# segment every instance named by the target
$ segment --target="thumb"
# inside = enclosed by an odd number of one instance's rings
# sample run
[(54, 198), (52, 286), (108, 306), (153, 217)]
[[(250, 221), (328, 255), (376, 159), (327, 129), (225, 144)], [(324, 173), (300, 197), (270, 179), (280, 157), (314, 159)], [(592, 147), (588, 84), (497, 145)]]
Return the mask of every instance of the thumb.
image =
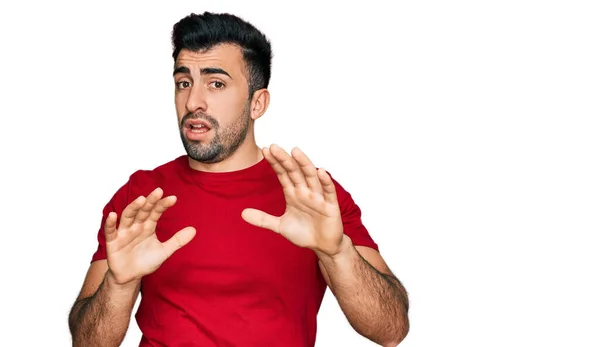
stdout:
[(196, 233), (195, 228), (191, 227), (186, 227), (179, 231), (168, 240), (163, 243), (163, 246), (167, 254), (167, 258), (169, 257), (176, 251), (188, 243), (192, 240)]
[(266, 213), (262, 211), (254, 209), (249, 208), (242, 211), (242, 218), (248, 223), (255, 226), (268, 229), (278, 233), (279, 231), (280, 218)]

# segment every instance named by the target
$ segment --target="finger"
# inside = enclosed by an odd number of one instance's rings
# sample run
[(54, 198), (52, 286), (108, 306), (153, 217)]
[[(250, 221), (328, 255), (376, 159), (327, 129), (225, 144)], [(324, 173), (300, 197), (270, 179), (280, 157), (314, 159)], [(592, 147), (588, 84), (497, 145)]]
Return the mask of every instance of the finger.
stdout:
[(332, 179), (324, 169), (320, 168), (316, 171), (323, 189), (323, 194), (325, 201), (329, 203), (338, 204), (336, 190), (335, 186)]
[(263, 148), (262, 152), (265, 158), (270, 164), (276, 173), (279, 180), (283, 188), (293, 187), (293, 184), (287, 173), (287, 172), (275, 158), (271, 153), (269, 148)]
[(116, 227), (117, 221), (117, 214), (114, 212), (110, 212), (105, 221), (104, 229), (105, 233), (105, 240), (106, 242), (110, 242), (117, 238), (117, 231)]
[[(152, 207), (144, 221), (145, 223), (141, 229), (141, 231), (136, 237), (135, 242), (140, 242), (151, 235), (155, 233), (157, 223), (160, 218), (165, 211), (174, 204), (176, 200), (175, 196), (169, 196), (155, 202)], [(161, 193), (162, 196), (162, 190)]]
[(126, 207), (123, 211), (121, 215), (120, 223), (119, 224), (119, 228), (125, 228), (130, 227), (133, 223), (136, 215), (140, 209), (144, 204), (147, 199), (143, 196), (139, 196)]
[(249, 208), (242, 211), (242, 218), (248, 223), (255, 226), (268, 229), (273, 231), (279, 233), (280, 218), (271, 215), (259, 210)]
[(147, 197), (145, 202), (136, 215), (134, 219), (134, 223), (143, 223), (149, 216), (156, 203), (159, 201), (162, 196), (163, 192), (161, 188), (157, 188), (150, 193)]
[(167, 258), (169, 257), (176, 251), (187, 244), (192, 240), (196, 233), (195, 228), (191, 227), (187, 227), (182, 229), (175, 234), (168, 240), (163, 243), (163, 246), (167, 256)]
[(154, 206), (148, 218), (148, 220), (152, 221), (154, 223), (158, 222), (158, 221), (161, 216), (167, 209), (175, 204), (176, 200), (177, 200), (175, 196), (168, 196), (158, 201)]
[(297, 187), (302, 186), (306, 186), (307, 184), (306, 180), (298, 164), (289, 154), (279, 147), (275, 145), (271, 145), (270, 150), (274, 157), (281, 165), (286, 171), (293, 184)]
[(319, 179), (317, 175), (317, 170), (312, 162), (305, 153), (298, 148), (294, 148), (291, 153), (293, 158), (295, 159), (299, 166), (304, 176), (309, 188), (315, 193), (322, 194), (323, 190)]

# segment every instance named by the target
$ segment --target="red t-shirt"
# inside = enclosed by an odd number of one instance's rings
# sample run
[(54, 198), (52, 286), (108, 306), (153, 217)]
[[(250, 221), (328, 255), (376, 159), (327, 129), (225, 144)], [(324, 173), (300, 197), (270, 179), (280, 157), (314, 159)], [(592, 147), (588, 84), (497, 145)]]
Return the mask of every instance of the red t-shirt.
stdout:
[[(316, 317), (326, 289), (326, 284), (318, 266), (318, 259), (314, 251), (299, 247), (272, 231), (250, 225), (240, 217), (244, 208), (256, 208), (277, 216), (282, 215), (286, 207), (282, 188), (274, 171), (265, 159), (248, 168), (236, 172), (213, 173), (192, 170), (185, 155), (152, 170), (139, 170), (118, 190), (104, 209), (101, 227), (98, 233), (99, 246), (91, 261), (106, 259), (106, 253), (103, 227), (105, 219), (112, 210), (119, 215), (128, 204), (140, 195), (146, 196), (157, 187), (162, 187), (165, 196), (175, 195), (178, 199), (175, 205), (166, 211), (159, 220), (156, 231), (158, 239), (164, 242), (177, 231), (187, 226), (194, 226), (197, 234), (192, 241), (174, 253), (158, 270), (142, 279), (140, 305), (135, 317), (143, 335), (140, 346), (221, 346), (276, 346), (297, 347), (314, 346), (316, 337)], [(335, 181), (345, 232), (356, 245), (378, 248), (361, 222), (361, 212), (348, 193)]]

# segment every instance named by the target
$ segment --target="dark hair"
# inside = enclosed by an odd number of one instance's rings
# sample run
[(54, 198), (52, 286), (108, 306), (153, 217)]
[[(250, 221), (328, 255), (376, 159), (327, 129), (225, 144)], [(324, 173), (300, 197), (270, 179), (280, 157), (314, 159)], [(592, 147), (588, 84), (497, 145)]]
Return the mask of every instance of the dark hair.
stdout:
[(251, 24), (232, 14), (203, 12), (203, 14), (191, 14), (182, 19), (173, 26), (172, 36), (173, 58), (175, 60), (183, 48), (194, 52), (209, 49), (218, 44), (226, 43), (238, 45), (241, 49), (246, 66), (250, 98), (256, 90), (268, 87), (271, 73), (271, 63), (272, 57), (271, 44), (264, 34)]

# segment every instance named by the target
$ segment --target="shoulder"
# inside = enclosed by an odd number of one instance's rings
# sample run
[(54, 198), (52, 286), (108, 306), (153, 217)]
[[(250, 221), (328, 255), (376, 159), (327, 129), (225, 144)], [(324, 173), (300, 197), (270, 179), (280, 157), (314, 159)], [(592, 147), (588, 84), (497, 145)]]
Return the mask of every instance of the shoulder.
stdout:
[(362, 220), (362, 212), (360, 208), (346, 188), (344, 188), (340, 182), (332, 177), (331, 173), (327, 172), (331, 178), (335, 186), (337, 199), (344, 228), (344, 233), (349, 236), (355, 246), (369, 247), (377, 251), (379, 250), (377, 243), (372, 238)]
[[(129, 176), (128, 182), (131, 187), (143, 188), (147, 186), (163, 185), (167, 180), (172, 180), (174, 176), (180, 174), (185, 167), (184, 165), (187, 164), (187, 156), (183, 155), (151, 169), (140, 169), (136, 171)], [(155, 187), (150, 190), (153, 190)]]
[(162, 186), (185, 168), (184, 164), (187, 163), (187, 156), (183, 155), (151, 169), (140, 169), (130, 174), (128, 178), (114, 194), (112, 201), (118, 201), (122, 204), (127, 204), (139, 196), (142, 195), (146, 196), (156, 188)]
[(354, 209), (358, 207), (355, 202), (351, 194), (344, 186), (340, 181), (333, 176), (331, 172), (326, 171), (335, 186), (337, 199), (342, 213), (343, 214), (348, 211)]

